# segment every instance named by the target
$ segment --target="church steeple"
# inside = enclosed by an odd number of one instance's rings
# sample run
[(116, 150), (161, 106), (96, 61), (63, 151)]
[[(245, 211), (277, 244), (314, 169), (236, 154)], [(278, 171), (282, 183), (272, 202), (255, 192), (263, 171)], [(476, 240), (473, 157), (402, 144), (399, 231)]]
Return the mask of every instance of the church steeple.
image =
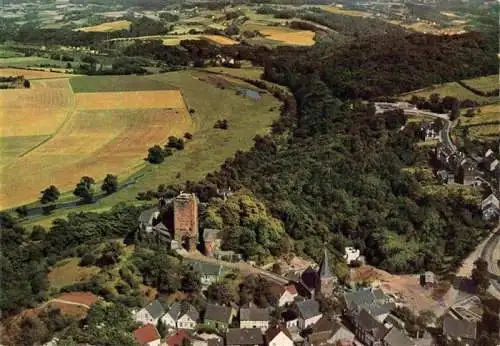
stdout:
[(330, 268), (326, 246), (324, 248), (324, 252), (323, 257), (321, 261), (318, 273), (321, 280), (322, 279), (328, 279), (333, 278)]

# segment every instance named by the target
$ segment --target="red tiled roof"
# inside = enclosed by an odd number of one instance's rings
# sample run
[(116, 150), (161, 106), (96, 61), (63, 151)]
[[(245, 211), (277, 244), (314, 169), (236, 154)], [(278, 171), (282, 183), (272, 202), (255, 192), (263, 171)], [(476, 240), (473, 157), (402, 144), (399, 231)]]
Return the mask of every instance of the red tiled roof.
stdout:
[(160, 339), (160, 336), (155, 326), (151, 324), (148, 324), (143, 327), (139, 328), (134, 331), (134, 335), (136, 340), (140, 345), (144, 345), (152, 341)]
[(188, 339), (190, 338), (185, 330), (181, 330), (175, 334), (171, 335), (172, 336), (168, 337), (167, 342), (168, 346), (182, 346), (182, 341), (187, 338)]

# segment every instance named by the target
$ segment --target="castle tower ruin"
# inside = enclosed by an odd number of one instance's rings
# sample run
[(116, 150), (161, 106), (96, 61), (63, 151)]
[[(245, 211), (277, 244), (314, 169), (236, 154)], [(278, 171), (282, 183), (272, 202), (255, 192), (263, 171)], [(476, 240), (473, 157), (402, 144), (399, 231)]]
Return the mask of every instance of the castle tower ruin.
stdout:
[(181, 192), (174, 200), (173, 204), (174, 206), (174, 239), (185, 248), (190, 251), (195, 251), (198, 238), (198, 201), (195, 194), (185, 193)]

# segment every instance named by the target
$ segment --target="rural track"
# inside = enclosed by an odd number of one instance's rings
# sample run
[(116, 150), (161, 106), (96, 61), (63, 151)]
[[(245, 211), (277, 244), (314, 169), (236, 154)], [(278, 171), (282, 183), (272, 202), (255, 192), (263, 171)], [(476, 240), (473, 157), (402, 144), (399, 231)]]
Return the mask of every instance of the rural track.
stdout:
[(198, 252), (191, 252), (183, 251), (179, 253), (182, 257), (189, 259), (196, 260), (204, 262), (213, 264), (217, 264), (230, 269), (237, 270), (244, 273), (260, 275), (266, 278), (279, 284), (288, 284), (289, 280), (281, 276), (276, 274), (251, 265), (245, 262), (229, 262), (205, 256)]

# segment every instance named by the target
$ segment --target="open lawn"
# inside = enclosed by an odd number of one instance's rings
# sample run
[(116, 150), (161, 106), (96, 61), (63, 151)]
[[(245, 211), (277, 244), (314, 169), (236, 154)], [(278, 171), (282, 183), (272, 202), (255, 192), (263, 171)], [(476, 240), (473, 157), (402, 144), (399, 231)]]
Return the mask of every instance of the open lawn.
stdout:
[(77, 264), (79, 264), (80, 258), (70, 258), (58, 263), (54, 269), (49, 272), (48, 277), (49, 283), (52, 288), (59, 289), (65, 286), (77, 283), (86, 281), (92, 276), (96, 274), (101, 270), (97, 267), (81, 267)]
[(117, 20), (119, 21), (108, 22), (93, 26), (80, 28), (75, 30), (79, 31), (88, 32), (109, 32), (123, 30), (128, 30), (130, 26), (130, 22), (126, 20)]
[[(402, 95), (402, 99), (409, 100), (413, 94), (414, 95), (426, 97), (434, 93), (438, 93), (441, 97), (448, 96), (454, 96), (461, 100), (468, 99), (478, 102), (480, 104), (490, 104), (498, 101), (498, 97), (485, 97), (477, 95), (455, 82), (451, 82), (432, 86), (431, 87)], [(479, 86), (491, 86), (495, 77), (498, 78), (498, 75), (494, 75), (465, 80), (464, 82), (472, 86), (478, 85)], [(491, 88), (490, 90), (495, 88)]]

